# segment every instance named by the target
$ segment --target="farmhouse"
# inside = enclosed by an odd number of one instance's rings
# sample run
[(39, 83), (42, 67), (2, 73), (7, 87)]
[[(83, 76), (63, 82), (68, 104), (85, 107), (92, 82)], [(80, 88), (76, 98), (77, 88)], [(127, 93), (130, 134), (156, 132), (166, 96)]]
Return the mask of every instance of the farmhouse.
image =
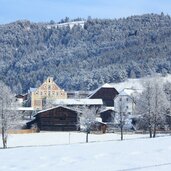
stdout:
[(70, 108), (62, 106), (58, 106), (56, 107), (50, 108), (46, 110), (39, 111), (34, 117), (36, 118), (30, 122), (27, 123), (27, 127), (29, 128), (34, 125), (36, 125), (37, 126), (39, 130), (52, 131), (74, 131), (78, 130), (77, 123), (78, 123), (77, 119), (78, 119), (76, 111)]
[(15, 99), (18, 105), (18, 106), (22, 106), (24, 102), (27, 98), (27, 94), (17, 94), (19, 95), (15, 95)]

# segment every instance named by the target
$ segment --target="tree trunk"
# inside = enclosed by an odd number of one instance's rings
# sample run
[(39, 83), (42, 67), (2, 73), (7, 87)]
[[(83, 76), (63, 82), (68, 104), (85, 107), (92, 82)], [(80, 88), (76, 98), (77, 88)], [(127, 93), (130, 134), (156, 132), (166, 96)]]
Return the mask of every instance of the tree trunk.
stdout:
[(123, 126), (121, 124), (121, 140), (123, 140)]
[(86, 134), (86, 143), (88, 143), (88, 137), (89, 131), (87, 131)]
[(156, 136), (156, 122), (154, 125), (153, 134), (153, 138), (157, 137)]
[(152, 128), (153, 127), (149, 126), (149, 130), (150, 138), (152, 138)]
[(2, 129), (2, 137), (3, 147), (4, 149), (7, 148), (7, 137), (5, 135), (5, 130), (3, 126)]
[(4, 149), (7, 148), (7, 138), (6, 134), (5, 130), (6, 132), (5, 127), (5, 122), (4, 117), (3, 104), (3, 100), (2, 103), (2, 113), (1, 114), (2, 126), (1, 131), (2, 131), (1, 135), (2, 133), (2, 137), (3, 147)]

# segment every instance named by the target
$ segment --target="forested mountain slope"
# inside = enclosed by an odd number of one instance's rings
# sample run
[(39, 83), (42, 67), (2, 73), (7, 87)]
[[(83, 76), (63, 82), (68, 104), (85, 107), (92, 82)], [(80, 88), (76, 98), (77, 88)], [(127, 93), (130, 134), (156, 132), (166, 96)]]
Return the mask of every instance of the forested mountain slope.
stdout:
[(54, 28), (48, 29), (47, 26), (51, 23), (32, 23), (28, 21), (19, 21), (4, 25), (0, 25), (0, 79), (12, 87), (17, 93), (21, 92), (26, 92), (30, 86), (34, 87), (40, 84), (48, 76), (53, 76), (58, 85), (67, 90), (91, 90), (96, 88), (105, 82), (118, 82), (131, 77), (137, 77), (137, 78), (157, 72), (164, 73), (171, 73), (171, 17), (167, 15), (146, 14), (141, 16), (136, 16), (120, 19), (89, 19), (85, 24), (83, 29), (81, 26)]

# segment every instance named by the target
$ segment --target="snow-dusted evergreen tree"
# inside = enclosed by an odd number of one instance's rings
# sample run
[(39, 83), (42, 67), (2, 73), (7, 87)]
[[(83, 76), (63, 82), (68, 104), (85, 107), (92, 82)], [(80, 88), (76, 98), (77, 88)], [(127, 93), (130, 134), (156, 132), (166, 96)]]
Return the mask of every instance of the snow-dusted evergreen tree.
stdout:
[(137, 101), (136, 108), (136, 113), (141, 116), (140, 123), (138, 124), (143, 125), (143, 127), (149, 130), (150, 138), (155, 137), (157, 128), (164, 127), (166, 116), (167, 111), (168, 107), (168, 101), (164, 92), (163, 85), (160, 79), (159, 78), (155, 78), (151, 80), (148, 80), (145, 84), (145, 89), (142, 93)]
[(86, 132), (86, 141), (88, 144), (88, 134), (89, 134), (91, 129), (95, 123), (96, 122), (96, 118), (99, 110), (99, 108), (92, 106), (91, 107), (89, 106), (84, 105), (84, 106), (78, 108), (79, 114), (79, 123), (80, 129)]
[(9, 88), (2, 82), (0, 82), (0, 120), (1, 134), (2, 138), (3, 148), (7, 148), (8, 131), (14, 128), (20, 123), (18, 122), (20, 117), (17, 111), (16, 110), (16, 104), (14, 96)]

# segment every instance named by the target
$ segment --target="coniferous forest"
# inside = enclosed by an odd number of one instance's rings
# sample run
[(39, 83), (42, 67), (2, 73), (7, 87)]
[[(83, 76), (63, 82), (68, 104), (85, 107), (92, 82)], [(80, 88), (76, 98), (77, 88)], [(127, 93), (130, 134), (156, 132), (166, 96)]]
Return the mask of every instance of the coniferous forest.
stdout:
[[(0, 79), (10, 86), (14, 92), (19, 93), (26, 92), (29, 87), (34, 87), (39, 86), (41, 82), (49, 76), (53, 76), (55, 81), (58, 85), (66, 90), (92, 90), (103, 84), (103, 83), (118, 82), (125, 80), (128, 78), (138, 78), (155, 73), (155, 72), (164, 74), (171, 73), (171, 17), (162, 13), (160, 15), (154, 14), (147, 14), (139, 16), (132, 16), (127, 18), (115, 19), (94, 19), (88, 18), (83, 27), (77, 25), (71, 28), (69, 26), (57, 28), (53, 26), (54, 22), (44, 23), (33, 23), (29, 21), (18, 21), (0, 26)], [(51, 29), (46, 26), (52, 25)]]

